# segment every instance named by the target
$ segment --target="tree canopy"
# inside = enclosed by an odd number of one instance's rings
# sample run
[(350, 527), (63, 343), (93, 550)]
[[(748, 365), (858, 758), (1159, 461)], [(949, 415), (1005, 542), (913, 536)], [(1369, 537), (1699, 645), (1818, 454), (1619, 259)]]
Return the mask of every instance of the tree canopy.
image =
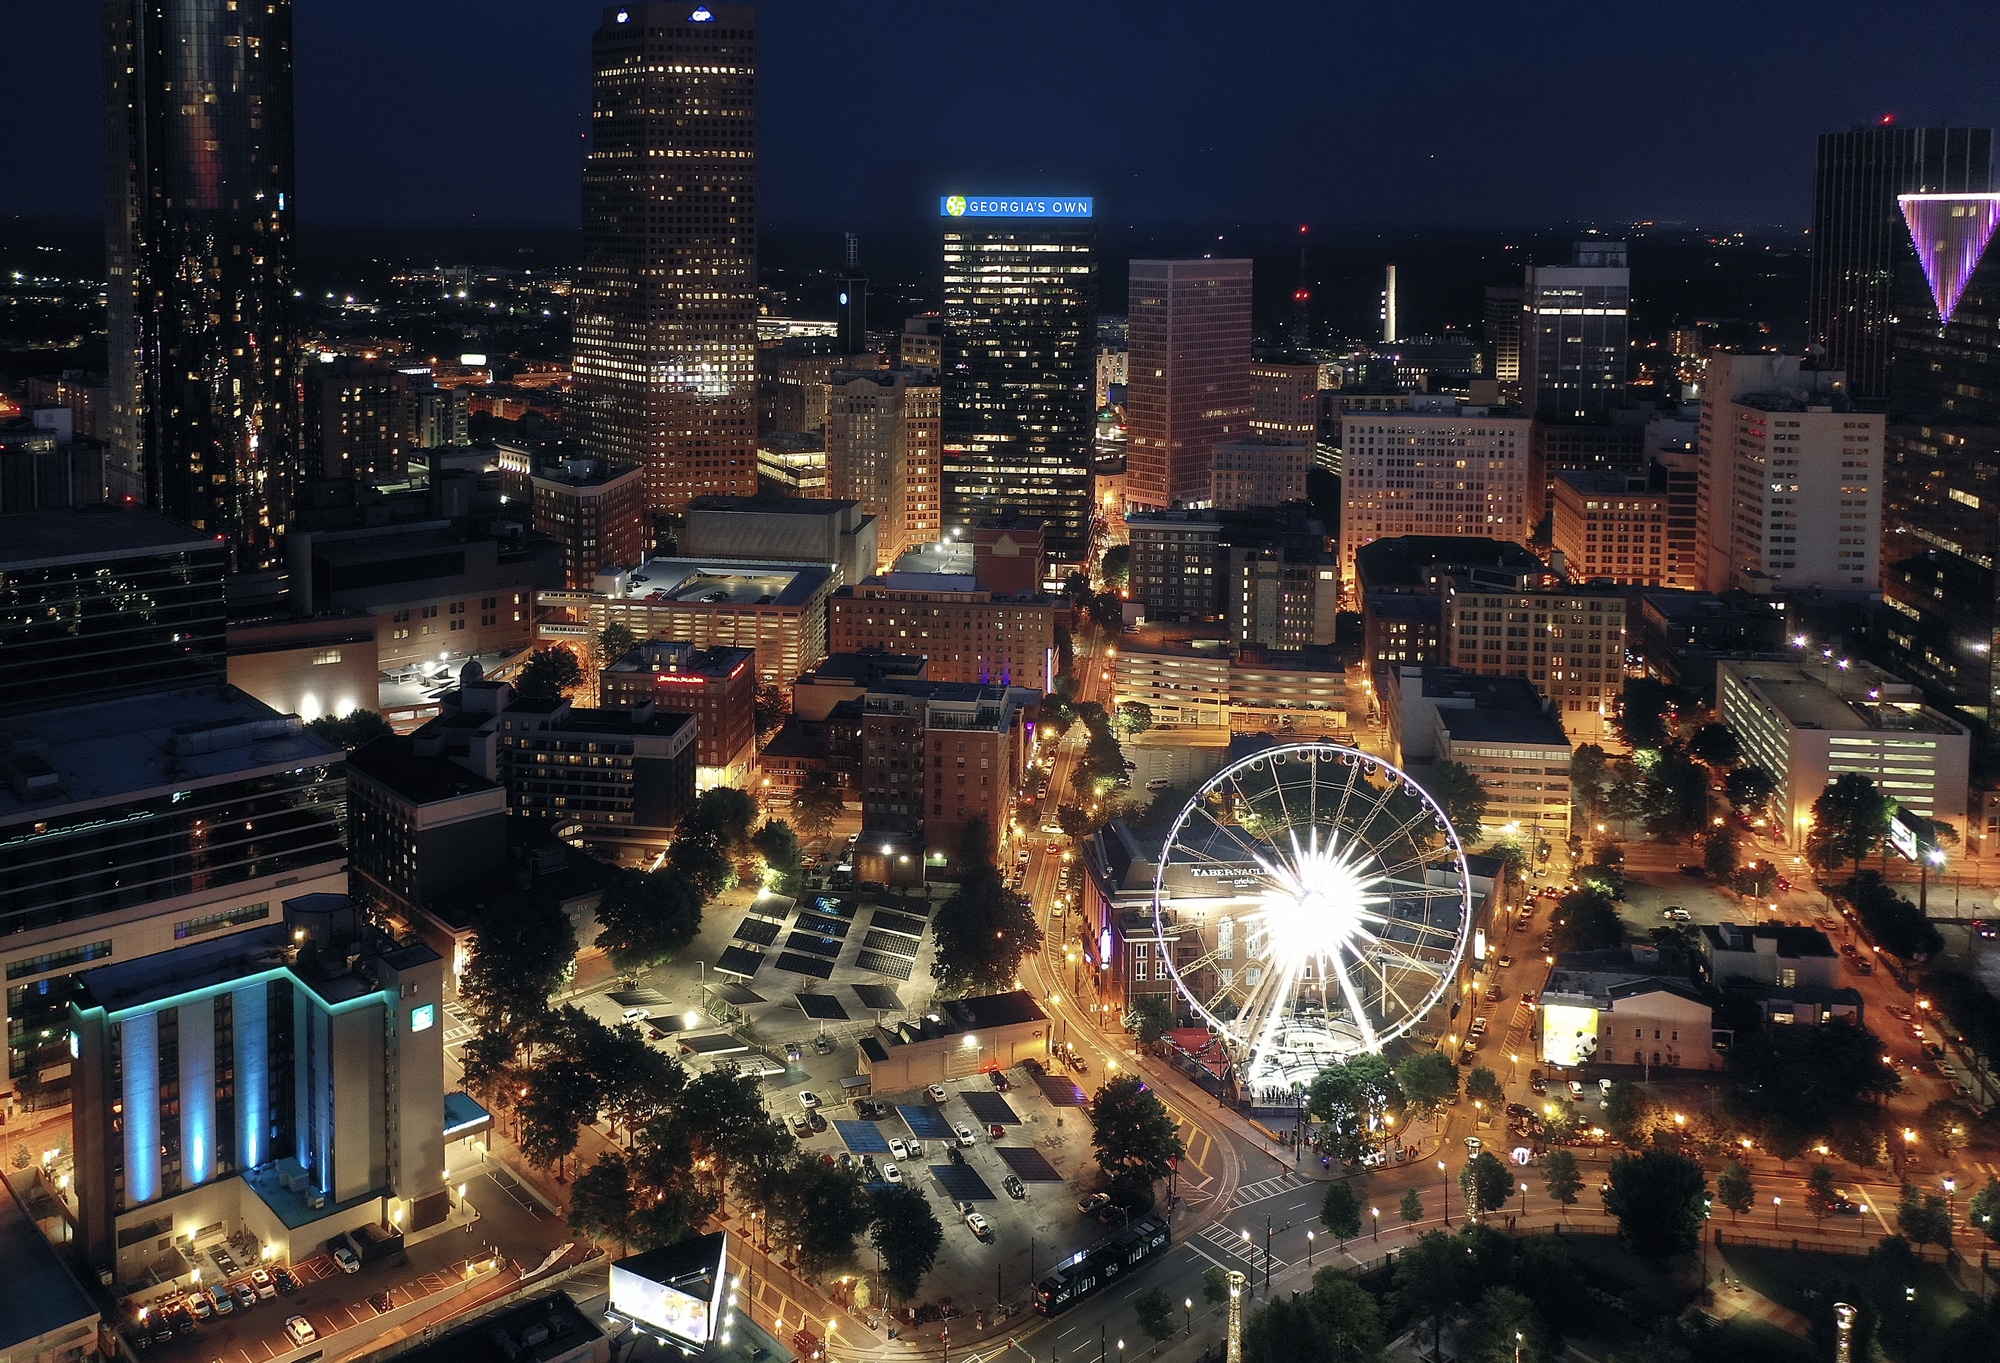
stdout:
[(1830, 783), (1813, 804), (1813, 825), (1806, 838), (1806, 854), (1812, 865), (1823, 870), (1839, 870), (1849, 859), (1858, 863), (1866, 859), (1886, 837), (1894, 802), (1880, 792), (1872, 779), (1860, 772), (1845, 772)]
[(1607, 1211), (1619, 1222), (1621, 1240), (1642, 1257), (1659, 1258), (1695, 1249), (1706, 1212), (1707, 1181), (1699, 1164), (1686, 1156), (1662, 1150), (1650, 1150), (1640, 1154), (1622, 1154), (1613, 1161), (1603, 1199)]
[(354, 751), (381, 737), (393, 733), (392, 728), (382, 715), (372, 710), (356, 709), (340, 716), (322, 715), (309, 722), (306, 727), (315, 734), (349, 751)]
[(1277, 1296), (1246, 1320), (1243, 1333), (1244, 1363), (1374, 1363), (1383, 1356), (1385, 1341), (1378, 1305), (1368, 1293), (1334, 1267), (1318, 1270), (1308, 1291), (1295, 1296)]
[(560, 645), (547, 645), (534, 650), (523, 665), (514, 684), (515, 691), (525, 698), (553, 700), (561, 698), (577, 688), (582, 683), (582, 669), (575, 653)]
[(882, 1259), (885, 1284), (900, 1298), (907, 1301), (915, 1296), (924, 1275), (930, 1271), (943, 1241), (943, 1231), (925, 1195), (907, 1183), (876, 1188), (872, 1194), (874, 1222), (871, 1238)]
[(1417, 778), (1441, 808), (1463, 842), (1469, 845), (1479, 842), (1489, 803), (1488, 795), (1478, 776), (1469, 766), (1446, 758), (1433, 763), (1428, 772)]
[(960, 849), (958, 888), (941, 907), (932, 924), (936, 952), (931, 973), (947, 990), (994, 989), (1012, 986), (1022, 956), (1041, 947), (1042, 934), (1032, 907), (1009, 890), (995, 862), (990, 830), (982, 819), (966, 826)]
[(1387, 1061), (1379, 1054), (1364, 1052), (1322, 1069), (1311, 1082), (1305, 1108), (1321, 1124), (1315, 1141), (1321, 1153), (1348, 1162), (1356, 1161), (1385, 1142), (1392, 1122), (1401, 1118), (1406, 1105), (1405, 1095)]
[(801, 830), (811, 839), (823, 838), (844, 810), (844, 799), (838, 777), (832, 772), (821, 771), (808, 773), (795, 796), (793, 810)]
[(1174, 1120), (1158, 1097), (1136, 1076), (1125, 1075), (1109, 1080), (1097, 1090), (1088, 1108), (1099, 1166), (1109, 1181), (1112, 1196), (1123, 1205), (1139, 1207), (1151, 1201), (1154, 1183), (1170, 1174), (1172, 1163), (1186, 1153)]

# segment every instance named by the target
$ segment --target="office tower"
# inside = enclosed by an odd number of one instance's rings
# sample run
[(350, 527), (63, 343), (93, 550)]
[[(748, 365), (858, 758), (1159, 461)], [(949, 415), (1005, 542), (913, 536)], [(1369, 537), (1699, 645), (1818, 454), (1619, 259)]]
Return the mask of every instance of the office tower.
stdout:
[(1883, 516), (1882, 577), (1888, 641), (1899, 670), (1921, 682), (1933, 695), (1981, 722), (1983, 746), (1991, 746), (1995, 704), (2000, 704), (2000, 670), (1995, 657), (2000, 632), (2000, 588), (1993, 565), (2000, 543), (1994, 488), (2000, 477), (2000, 331), (1991, 322), (2000, 305), (2000, 253), (1989, 247), (1969, 271), (1951, 321), (1943, 325), (1913, 261), (1899, 271), (1886, 463), (1887, 503)]
[(164, 515), (228, 541), (235, 570), (264, 570), (279, 563), (299, 457), (294, 318), (292, 8), (289, 0), (240, 5), (233, 0), (113, 0), (105, 6), (110, 427), (113, 463), (143, 477), (147, 502)]
[(941, 318), (934, 313), (905, 319), (902, 331), (898, 338), (897, 364), (902, 369), (927, 369), (936, 372), (941, 368), (943, 326)]
[(1251, 413), (1250, 376), (1252, 264), (1251, 260), (1132, 260), (1129, 274), (1126, 498), (1128, 505), (1157, 509), (1204, 504), (1209, 498), (1214, 445), (1246, 434)]
[(1397, 268), (1393, 263), (1386, 267), (1381, 309), (1382, 339), (1384, 344), (1395, 344), (1399, 339), (1397, 308)]
[(1053, 565), (1081, 565), (1088, 553), (1092, 518), (1093, 362), (1097, 341), (1095, 236), (1089, 198), (951, 196), (944, 198), (943, 515), (944, 528), (965, 530), (994, 515), (1025, 516), (1044, 521)]
[(1251, 508), (1272, 508), (1307, 497), (1307, 477), (1314, 460), (1314, 447), (1307, 441), (1255, 436), (1219, 442), (1214, 447), (1208, 504), (1219, 510), (1241, 510)]
[(406, 477), (417, 428), (409, 374), (384, 361), (325, 353), (305, 374), (304, 476), (351, 477), (367, 481), (395, 481)]
[(1478, 406), (1460, 406), (1442, 395), (1418, 395), (1418, 405), (1405, 412), (1351, 412), (1343, 418), (1343, 463), (1340, 571), (1347, 582), (1354, 581), (1356, 551), (1375, 539), (1404, 536), (1472, 536), (1525, 543), (1542, 511), (1545, 475), (1533, 468), (1530, 421), (1524, 416), (1498, 415)]
[(1255, 436), (1316, 446), (1319, 428), (1320, 367), (1315, 361), (1282, 358), (1252, 361), (1249, 368), (1251, 409), (1247, 426)]
[(1753, 581), (1862, 596), (1877, 589), (1884, 436), (1884, 415), (1855, 408), (1840, 371), (1811, 368), (1798, 357), (1767, 354), (1739, 355), (1717, 351), (1708, 360), (1699, 432), (1698, 534), (1705, 554), (1708, 591), (1746, 587)]
[(927, 371), (861, 371), (836, 372), (826, 398), (826, 452), (829, 497), (859, 501), (863, 513), (876, 517), (877, 561), (870, 571), (890, 565), (906, 551), (937, 538), (941, 389)]
[(678, 513), (697, 495), (753, 495), (757, 486), (756, 415), (755, 114), (756, 10), (751, 4), (681, 5), (644, 1), (607, 9), (593, 40), (593, 117), (583, 181), (583, 258), (574, 295), (576, 425), (594, 454), (644, 467), (651, 510)]
[(1483, 319), (1485, 359), (1487, 363), (1487, 376), (1504, 385), (1518, 385), (1521, 375), (1522, 287), (1515, 285), (1486, 287)]
[(1849, 394), (1860, 400), (1881, 400), (1889, 395), (1891, 383), (1893, 288), (1897, 263), (1909, 259), (1908, 239), (1896, 196), (1910, 193), (1977, 192), (1992, 189), (1992, 131), (1984, 128), (1913, 128), (1885, 124), (1820, 135), (1817, 148), (1809, 304), (1809, 336), (1825, 350), (1824, 363), (1847, 374)]
[(1530, 415), (1547, 418), (1575, 418), (1602, 415), (1623, 393), (1627, 384), (1630, 276), (1624, 242), (1588, 241), (1575, 243), (1570, 265), (1525, 268), (1519, 343), (1523, 402)]
[(837, 334), (842, 354), (849, 356), (863, 355), (868, 349), (868, 279), (860, 270), (858, 259), (858, 243), (854, 234), (845, 234), (845, 252), (842, 272), (837, 281)]
[(1451, 577), (1444, 583), (1444, 649), (1448, 662), (1473, 675), (1519, 677), (1531, 682), (1574, 742), (1619, 743), (1611, 724), (1622, 694), (1625, 675), (1626, 595), (1612, 584), (1550, 585), (1537, 574), (1525, 573), (1510, 584), (1500, 574)]

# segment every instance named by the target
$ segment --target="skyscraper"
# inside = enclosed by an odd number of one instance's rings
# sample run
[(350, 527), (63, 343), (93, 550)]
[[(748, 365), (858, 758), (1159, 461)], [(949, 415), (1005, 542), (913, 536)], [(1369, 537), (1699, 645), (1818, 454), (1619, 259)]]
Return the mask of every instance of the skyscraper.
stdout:
[(299, 460), (293, 310), (293, 178), (292, 5), (286, 0), (240, 6), (232, 0), (113, 0), (105, 6), (110, 431), (114, 462), (142, 477), (151, 506), (174, 519), (229, 540), (237, 570), (276, 566)]
[(1091, 462), (1094, 433), (1092, 398), (1096, 316), (1095, 236), (1089, 198), (950, 196), (944, 198), (943, 499), (945, 527), (964, 529), (990, 516), (1026, 516), (1044, 521), (1048, 556), (1055, 565), (1081, 564), (1088, 549), (1092, 519)]
[(1134, 260), (1130, 264), (1128, 312), (1127, 463), (1127, 504), (1154, 509), (1208, 502), (1215, 444), (1246, 435), (1251, 414), (1250, 360), (1252, 263), (1249, 259)]
[(648, 1), (607, 8), (593, 40), (593, 118), (583, 183), (583, 259), (574, 301), (575, 391), (578, 429), (594, 453), (644, 467), (651, 509), (677, 513), (702, 494), (749, 495), (756, 493), (755, 8), (747, 4), (667, 4)]
[(1628, 357), (1630, 278), (1624, 242), (1590, 241), (1575, 243), (1571, 265), (1526, 268), (1523, 292), (1519, 363), (1523, 401), (1530, 415), (1545, 418), (1582, 418), (1602, 415), (1626, 389)]
[(1992, 189), (1992, 133), (1990, 129), (1901, 127), (1885, 124), (1820, 135), (1817, 150), (1809, 306), (1809, 335), (1826, 350), (1826, 363), (1846, 372), (1853, 397), (1877, 401), (1890, 392), (1892, 286), (1896, 263), (1909, 257), (1908, 239), (1897, 203), (1898, 194), (1981, 191)]
[(865, 513), (877, 519), (877, 567), (887, 567), (905, 552), (935, 537), (940, 390), (929, 371), (860, 370), (838, 371), (828, 385), (825, 441), (829, 497), (858, 501)]

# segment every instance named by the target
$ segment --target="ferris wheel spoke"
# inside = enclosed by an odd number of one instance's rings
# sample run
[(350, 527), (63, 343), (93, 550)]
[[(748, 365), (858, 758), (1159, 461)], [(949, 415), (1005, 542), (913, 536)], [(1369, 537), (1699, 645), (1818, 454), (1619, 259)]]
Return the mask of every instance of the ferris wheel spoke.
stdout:
[[(1456, 928), (1448, 928), (1419, 919), (1408, 919), (1374, 913), (1362, 913), (1362, 921), (1387, 929), (1405, 929), (1442, 938), (1449, 941), (1455, 941), (1458, 934)], [(1372, 934), (1379, 939), (1380, 934)]]
[(1357, 957), (1357, 961), (1368, 969), (1374, 974), (1382, 992), (1385, 1005), (1390, 996), (1394, 997), (1398, 1007), (1406, 1015), (1416, 1011), (1399, 988), (1390, 982), (1388, 975), (1381, 967), (1379, 963), (1366, 957)]
[(1347, 1003), (1355, 1023), (1361, 1034), (1364, 1048), (1370, 1051), (1378, 1050), (1380, 1046), (1373, 1024), (1345, 967), (1337, 956), (1330, 963), (1334, 974), (1339, 983), (1340, 990)]
[(1420, 848), (1415, 854), (1392, 866), (1386, 867), (1377, 874), (1387, 880), (1394, 880), (1412, 870), (1420, 868), (1428, 869), (1437, 864), (1437, 854)]

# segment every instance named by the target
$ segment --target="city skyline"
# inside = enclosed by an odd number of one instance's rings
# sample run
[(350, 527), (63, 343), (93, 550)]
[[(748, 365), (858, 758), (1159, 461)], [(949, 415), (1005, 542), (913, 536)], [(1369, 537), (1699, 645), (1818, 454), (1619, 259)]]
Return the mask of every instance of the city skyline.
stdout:
[[(862, 226), (912, 217), (948, 180), (1096, 194), (1104, 217), (1122, 223), (1211, 219), (1492, 223), (1583, 219), (1808, 224), (1812, 168), (1788, 151), (1820, 133), (1894, 116), (1903, 125), (1993, 125), (2000, 107), (1979, 73), (1992, 65), (1994, 41), (1981, 24), (1866, 21), (1862, 4), (1834, 5), (1805, 42), (1778, 16), (1729, 14), (1729, 42), (1683, 37), (1680, 47), (1647, 49), (1640, 29), (1552, 30), (1521, 64), (1485, 60), (1517, 16), (1459, 7), (1454, 41), (1438, 46), (1412, 15), (1344, 15), (1292, 6), (1279, 22), (1225, 26), (1198, 23), (1193, 6), (1149, 6), (1142, 26), (1128, 6), (989, 15), (776, 4), (764, 10), (766, 222)], [(472, 32), (450, 12), (360, 4), (303, 13), (298, 18), (301, 214), (326, 220), (574, 226), (589, 102), (588, 42), (599, 4), (491, 7)], [(6, 208), (25, 215), (97, 213), (100, 153), (83, 125), (96, 116), (95, 7), (76, 3), (8, 16), (13, 43), (40, 56), (0, 96), (0, 112), (28, 135)], [(908, 90), (948, 67), (952, 118), (906, 129), (903, 155), (859, 171), (837, 154), (850, 120), (822, 117), (829, 99), (859, 114), (896, 111)], [(1460, 108), (1506, 98), (1536, 135), (1506, 159), (1464, 135)], [(1315, 54), (1343, 50), (1423, 50), (1423, 61), (1360, 64), (1342, 82), (1310, 80)], [(1180, 101), (1148, 86), (1146, 72), (1209, 58), (1211, 99)], [(1331, 136), (1366, 139), (1371, 154), (1349, 166), (1321, 159)], [(1599, 94), (1620, 116), (1596, 121), (1561, 116), (1563, 102)], [(1093, 93), (1083, 118), (1062, 93), (1081, 82)], [(369, 40), (387, 22), (403, 36), (393, 45)], [(1680, 35), (1722, 30), (1689, 23)]]

